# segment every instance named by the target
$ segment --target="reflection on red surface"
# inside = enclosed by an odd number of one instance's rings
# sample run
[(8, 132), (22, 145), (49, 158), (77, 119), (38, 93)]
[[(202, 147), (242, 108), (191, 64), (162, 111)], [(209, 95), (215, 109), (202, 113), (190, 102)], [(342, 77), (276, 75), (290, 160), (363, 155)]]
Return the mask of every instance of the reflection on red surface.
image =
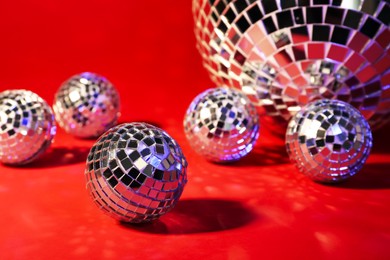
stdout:
[[(66, 161), (60, 156), (54, 156), (49, 152), (46, 156), (51, 162), (34, 163), (32, 167), (13, 168), (2, 166), (0, 180), (0, 204), (1, 216), (0, 249), (4, 258), (20, 258), (33, 257), (52, 258), (58, 256), (87, 258), (115, 258), (129, 256), (148, 258), (152, 255), (156, 258), (165, 258), (180, 255), (192, 257), (255, 259), (259, 256), (270, 258), (299, 258), (303, 256), (326, 258), (351, 258), (363, 256), (380, 257), (389, 256), (390, 226), (388, 222), (390, 214), (388, 206), (390, 201), (389, 152), (385, 142), (376, 142), (373, 153), (362, 171), (348, 181), (333, 186), (314, 183), (297, 172), (294, 166), (288, 162), (285, 152), (277, 139), (272, 142), (272, 136), (263, 136), (251, 154), (234, 164), (213, 164), (205, 161), (190, 149), (181, 130), (173, 126), (168, 126), (161, 122), (162, 126), (180, 142), (189, 162), (189, 182), (181, 200), (173, 210), (155, 222), (138, 226), (118, 223), (100, 212), (87, 195), (83, 173), (85, 161), (80, 158), (94, 141), (74, 139), (60, 130), (52, 149), (54, 155), (67, 144), (72, 143), (75, 149), (64, 157), (79, 158)], [(384, 139), (385, 129), (375, 134), (379, 141)]]
[(144, 258), (161, 259), (173, 257), (219, 259), (367, 259), (390, 258), (390, 172), (389, 126), (374, 133), (374, 147), (367, 163), (360, 173), (344, 183), (331, 186), (314, 183), (300, 174), (288, 160), (283, 143), (284, 125), (262, 119), (260, 139), (253, 152), (242, 160), (233, 164), (211, 164), (190, 149), (181, 126), (185, 110), (194, 96), (212, 85), (201, 65), (193, 34), (190, 1), (86, 1), (78, 2), (71, 0), (66, 2), (50, 1), (5, 2), (0, 9), (0, 32), (3, 39), (0, 43), (2, 57), (0, 82), (1, 90), (8, 88), (30, 88), (51, 102), (57, 87), (72, 74), (87, 70), (103, 74), (115, 83), (121, 94), (122, 104), (122, 121), (146, 121), (163, 128), (180, 143), (189, 163), (188, 174), (189, 181), (177, 207), (155, 222), (139, 226), (121, 224), (101, 213), (88, 196), (85, 187), (84, 171), (86, 155), (94, 141), (73, 138), (60, 130), (50, 151), (33, 164), (19, 168), (0, 166), (0, 259), (67, 259), (71, 258), (92, 259)]

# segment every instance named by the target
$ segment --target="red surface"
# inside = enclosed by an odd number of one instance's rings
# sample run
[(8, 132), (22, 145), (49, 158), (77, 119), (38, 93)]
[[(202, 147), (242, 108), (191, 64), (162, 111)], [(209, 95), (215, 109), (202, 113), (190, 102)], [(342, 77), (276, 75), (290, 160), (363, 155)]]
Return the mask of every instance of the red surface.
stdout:
[(0, 166), (0, 259), (118, 259), (122, 258), (155, 259), (173, 258), (212, 259), (388, 259), (390, 255), (390, 168), (389, 127), (374, 133), (374, 149), (365, 167), (357, 176), (342, 184), (334, 186), (316, 184), (300, 175), (287, 159), (282, 141), (272, 134), (281, 127), (263, 122), (260, 141), (249, 156), (234, 164), (220, 165), (207, 162), (193, 152), (186, 141), (181, 126), (185, 109), (196, 94), (212, 85), (202, 65), (195, 46), (191, 13), (191, 1), (91, 1), (26, 1), (3, 1), (0, 5), (0, 90), (11, 88), (25, 88), (33, 90), (51, 103), (56, 90), (63, 81), (72, 75), (84, 71), (93, 71), (107, 76), (120, 90), (122, 102), (122, 121), (147, 121), (164, 128), (180, 143), (189, 162), (188, 175), (189, 180), (181, 200), (175, 209), (155, 223), (140, 226), (122, 225), (101, 213), (88, 196), (83, 175), (86, 154), (94, 141), (76, 139), (60, 130), (50, 151), (32, 165), (19, 168)]

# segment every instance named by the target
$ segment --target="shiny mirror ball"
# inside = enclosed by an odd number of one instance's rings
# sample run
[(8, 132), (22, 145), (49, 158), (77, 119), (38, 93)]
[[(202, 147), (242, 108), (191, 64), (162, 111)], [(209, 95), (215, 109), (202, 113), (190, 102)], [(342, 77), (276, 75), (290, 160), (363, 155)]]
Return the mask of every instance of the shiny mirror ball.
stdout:
[(78, 137), (84, 138), (97, 137), (116, 124), (118, 118), (120, 114), (120, 101), (118, 92), (112, 84), (104, 77), (94, 73), (89, 72), (85, 72), (72, 77), (62, 84), (56, 94), (53, 107), (56, 119), (58, 123), (65, 131)]
[(289, 123), (286, 135), (286, 148), (291, 160), (296, 164), (299, 170), (313, 180), (318, 182), (331, 183), (342, 181), (356, 174), (363, 166), (370, 153), (372, 145), (372, 134), (368, 123), (358, 110), (344, 102), (336, 100), (321, 100), (310, 103), (294, 116)]
[(158, 218), (166, 213), (176, 205), (182, 193), (187, 180), (186, 170), (187, 162), (178, 143), (164, 131), (147, 123), (125, 123), (110, 129), (100, 137), (92, 147), (88, 156), (85, 172), (87, 183), (87, 188), (96, 205), (108, 215), (120, 221), (134, 223), (147, 222)]
[(389, 66), (390, 54), (389, 50), (390, 44), (389, 24), (390, 2), (386, 0), (298, 0), (226, 0), (222, 1), (208, 0), (193, 0), (194, 29), (197, 42), (197, 47), (203, 59), (203, 63), (215, 84), (241, 89), (259, 109), (260, 115), (264, 114), (288, 120), (305, 105), (317, 99), (336, 99), (345, 101), (357, 108), (364, 114), (373, 128), (378, 128), (390, 120), (390, 104), (388, 100), (390, 71)]
[(0, 161), (5, 164), (18, 165), (29, 163), (36, 159), (49, 147), (56, 132), (55, 122), (53, 113), (49, 105), (41, 98), (36, 94), (27, 90), (7, 90), (0, 93)]
[(184, 120), (184, 128), (186, 136), (190, 144), (195, 151), (203, 156), (208, 160), (216, 162), (226, 162), (238, 160), (249, 153), (252, 149), (259, 135), (259, 121), (257, 111), (246, 96), (236, 89), (222, 88), (209, 89), (198, 95), (191, 103), (186, 113)]

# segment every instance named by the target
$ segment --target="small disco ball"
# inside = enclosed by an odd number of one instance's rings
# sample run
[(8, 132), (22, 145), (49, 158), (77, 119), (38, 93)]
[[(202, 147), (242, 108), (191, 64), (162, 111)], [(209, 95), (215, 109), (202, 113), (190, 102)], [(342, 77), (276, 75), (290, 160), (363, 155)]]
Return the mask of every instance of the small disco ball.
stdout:
[(259, 123), (257, 111), (255, 107), (246, 96), (237, 90), (225, 88), (216, 88), (214, 89), (209, 89), (200, 94), (193, 100), (188, 109), (184, 119), (184, 128), (187, 139), (194, 150), (210, 161), (219, 162), (226, 162), (238, 160), (250, 152), (259, 135)]
[(310, 103), (306, 106), (291, 119), (286, 134), (286, 148), (291, 160), (295, 163), (300, 171), (316, 182), (333, 183), (342, 181), (354, 175), (361, 169), (369, 155), (372, 145), (372, 137), (370, 128), (368, 123), (358, 110), (345, 102), (334, 100), (321, 100)]
[(41, 98), (36, 94), (27, 90), (7, 90), (0, 93), (0, 161), (5, 164), (16, 165), (20, 165), (28, 163), (36, 159), (49, 147), (56, 132), (55, 122), (53, 113), (49, 105)]
[(55, 99), (53, 107), (56, 119), (59, 124), (65, 131), (78, 137), (87, 138), (99, 136), (111, 127), (115, 125), (119, 116), (120, 104), (119, 94), (112, 84), (105, 78), (95, 73), (85, 72), (74, 76), (64, 82), (55, 95)]
[(260, 115), (266, 114), (288, 120), (304, 105), (318, 99), (336, 99), (344, 101), (359, 109), (373, 127), (379, 127), (390, 119), (390, 73), (389, 66), (390, 54), (389, 50), (390, 34), (389, 26), (390, 18), (390, 2), (386, 0), (264, 0), (193, 0), (193, 9), (197, 47), (202, 56), (204, 65), (217, 85), (224, 85), (242, 89), (259, 109)]
[(166, 213), (175, 206), (182, 193), (187, 180), (186, 170), (187, 163), (180, 147), (174, 139), (161, 129), (145, 123), (125, 123), (110, 129), (99, 138), (91, 149), (87, 159), (87, 163), (85, 172), (87, 181), (87, 188), (97, 206), (110, 216), (120, 221), (135, 223), (147, 222), (158, 218)]

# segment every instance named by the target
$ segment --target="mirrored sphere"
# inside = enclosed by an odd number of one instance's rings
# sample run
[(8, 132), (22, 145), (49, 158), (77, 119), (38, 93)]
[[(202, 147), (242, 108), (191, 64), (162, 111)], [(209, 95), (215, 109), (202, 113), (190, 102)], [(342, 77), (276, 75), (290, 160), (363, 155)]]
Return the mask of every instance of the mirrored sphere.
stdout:
[(28, 163), (36, 159), (49, 147), (56, 132), (55, 122), (53, 113), (49, 105), (41, 98), (36, 94), (27, 90), (7, 90), (0, 93), (0, 160), (2, 163), (15, 165)]
[(335, 100), (320, 100), (311, 103), (306, 106), (290, 120), (286, 134), (286, 147), (290, 158), (297, 166), (300, 171), (315, 181), (327, 183), (340, 182), (356, 174), (363, 166), (370, 153), (372, 145), (372, 134), (368, 123), (359, 111), (350, 105), (344, 102)]
[(95, 204), (108, 215), (120, 221), (134, 223), (147, 222), (158, 218), (173, 208), (179, 200), (187, 180), (186, 170), (187, 163), (180, 147), (175, 140), (164, 131), (147, 123), (125, 123), (110, 129), (100, 137), (92, 147), (88, 156), (85, 172), (87, 183), (87, 188)]
[(378, 127), (386, 123), (390, 118), (390, 70), (389, 60), (390, 32), (389, 28), (390, 18), (390, 2), (386, 0), (313, 0), (309, 1), (293, 0), (193, 0), (193, 10), (197, 47), (202, 56), (204, 65), (217, 85), (225, 85), (235, 88), (241, 88), (259, 109), (260, 115), (265, 114), (288, 120), (304, 105), (318, 99), (335, 99), (342, 100), (358, 108), (373, 127)]
[(53, 107), (56, 119), (59, 125), (67, 132), (76, 136), (84, 138), (95, 137), (99, 136), (111, 127), (115, 125), (120, 114), (120, 101), (118, 92), (112, 84), (105, 78), (95, 73), (85, 72), (72, 77), (62, 84), (56, 94)]
[(216, 88), (214, 89), (209, 89), (200, 94), (193, 100), (188, 109), (184, 119), (184, 128), (186, 136), (190, 144), (195, 151), (203, 156), (208, 160), (216, 162), (225, 162), (238, 160), (249, 153), (252, 149), (259, 135), (259, 120), (256, 108), (244, 94), (237, 90), (226, 88)]

